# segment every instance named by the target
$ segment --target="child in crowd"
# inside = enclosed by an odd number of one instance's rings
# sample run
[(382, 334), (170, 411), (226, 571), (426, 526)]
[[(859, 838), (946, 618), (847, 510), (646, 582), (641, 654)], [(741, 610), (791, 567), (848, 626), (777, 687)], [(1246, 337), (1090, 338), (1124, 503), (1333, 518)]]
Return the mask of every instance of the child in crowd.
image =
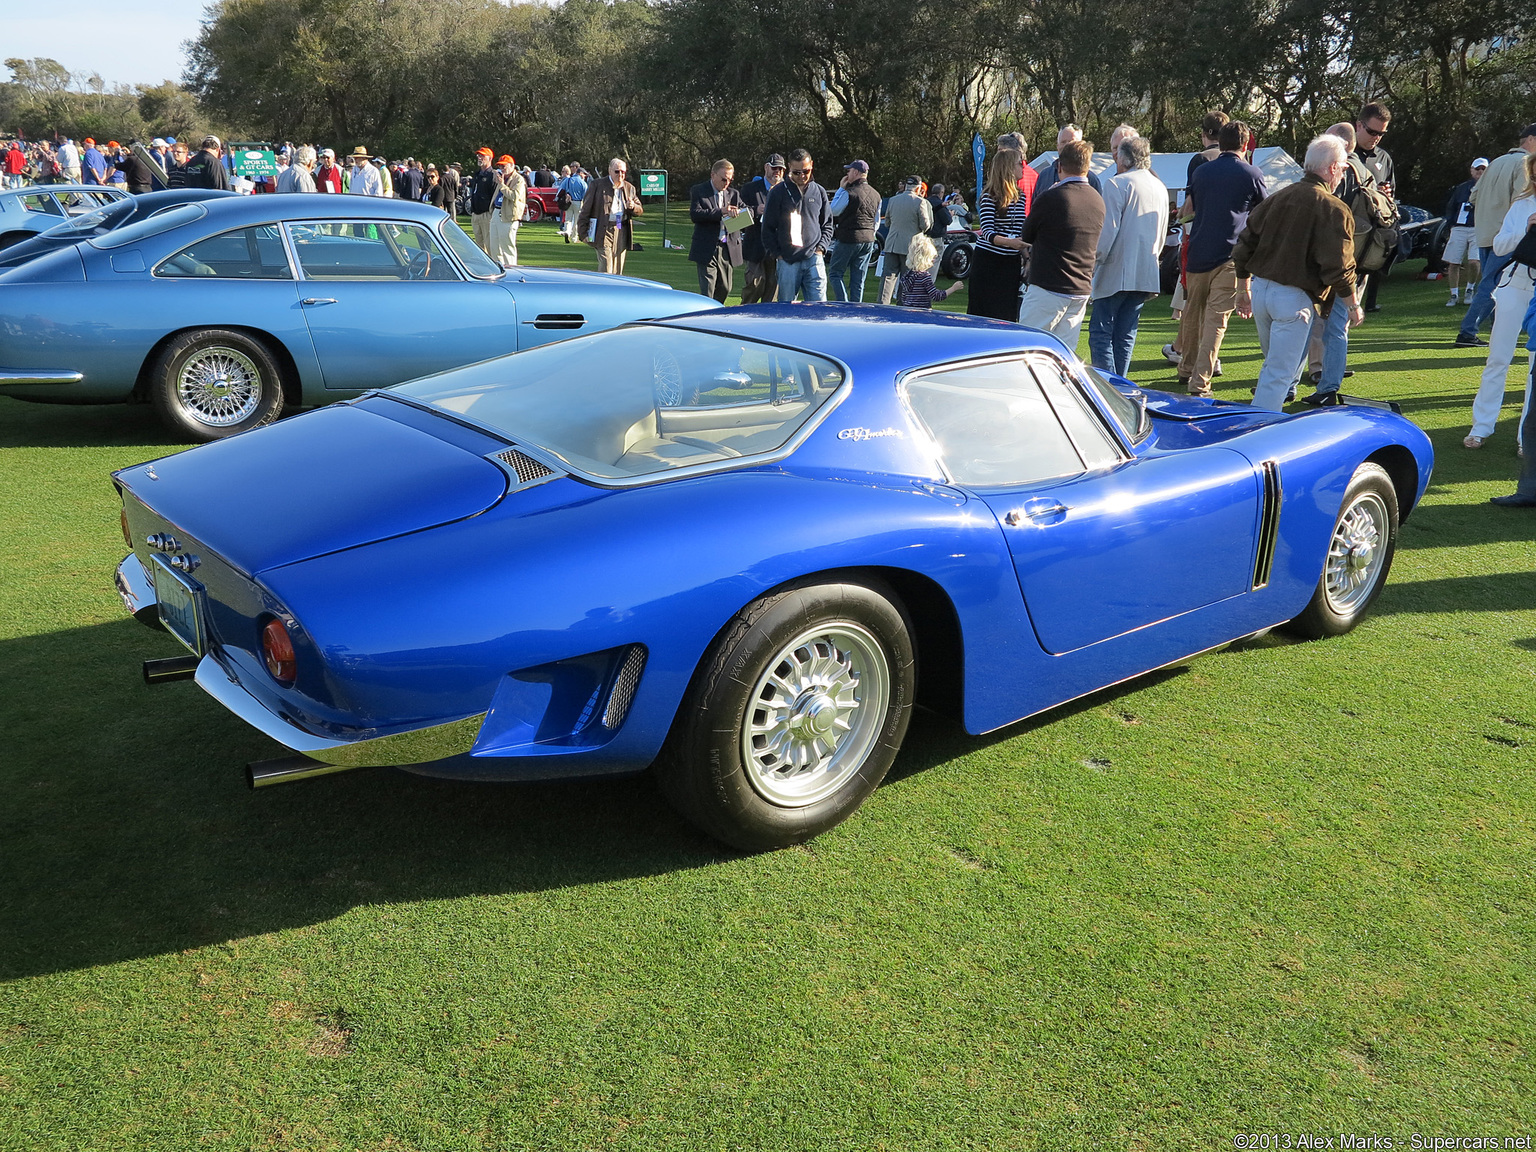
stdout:
[(899, 287), (899, 300), (903, 306), (929, 309), (934, 301), (946, 299), (964, 287), (964, 281), (956, 281), (947, 289), (939, 289), (930, 272), (937, 259), (937, 252), (932, 241), (927, 235), (920, 233), (912, 238), (907, 251), (907, 266), (902, 275)]

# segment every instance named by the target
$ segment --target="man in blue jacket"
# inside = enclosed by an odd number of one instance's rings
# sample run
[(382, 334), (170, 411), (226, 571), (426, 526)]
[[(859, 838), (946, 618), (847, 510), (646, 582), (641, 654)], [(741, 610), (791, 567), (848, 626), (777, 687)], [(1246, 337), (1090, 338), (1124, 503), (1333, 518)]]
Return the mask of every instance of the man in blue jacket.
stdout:
[(787, 180), (775, 186), (766, 203), (761, 236), (766, 254), (778, 261), (778, 302), (793, 302), (798, 293), (806, 303), (826, 301), (825, 253), (830, 250), (833, 240), (833, 220), (827, 191), (813, 180), (813, 159), (805, 149), (798, 149), (790, 154)]

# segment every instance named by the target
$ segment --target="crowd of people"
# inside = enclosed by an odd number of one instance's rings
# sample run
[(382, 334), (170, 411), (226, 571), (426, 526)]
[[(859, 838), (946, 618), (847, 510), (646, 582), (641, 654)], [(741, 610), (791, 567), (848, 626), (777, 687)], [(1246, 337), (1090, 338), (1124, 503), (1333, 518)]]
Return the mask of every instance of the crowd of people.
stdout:
[[(1221, 111), (1207, 112), (1181, 195), (1173, 195), (1151, 170), (1151, 144), (1131, 125), (1118, 126), (1108, 144), (1114, 172), (1092, 172), (1093, 146), (1073, 124), (1059, 130), (1053, 161), (1037, 173), (1019, 133), (998, 137), (973, 217), (961, 196), (911, 174), (884, 198), (871, 186), (869, 163), (849, 160), (833, 189), (816, 180), (814, 159), (806, 149), (767, 156), (761, 173), (737, 189), (733, 162), (721, 159), (688, 194), (693, 234), (687, 257), (697, 266), (698, 292), (724, 303), (743, 269), (742, 302), (863, 301), (878, 257), (878, 301), (923, 308), (967, 288), (969, 314), (1025, 323), (1076, 347), (1085, 318), (1092, 365), (1123, 376), (1129, 369), (1144, 305), (1159, 293), (1166, 250), (1177, 247), (1179, 276), (1172, 303), (1179, 332), (1162, 350), (1189, 396), (1210, 397), (1231, 314), (1255, 321), (1264, 358), (1253, 403), (1278, 411), (1310, 376), (1309, 406), (1337, 405), (1346, 376), (1350, 330), (1379, 308), (1375, 295), (1398, 250), (1394, 163), (1382, 143), (1392, 120), (1388, 108), (1374, 101), (1308, 143), (1301, 180), (1272, 194), (1252, 160), (1253, 132)], [(241, 178), (218, 137), (208, 135), (194, 152), (173, 138), (156, 138), (147, 149), (93, 141), (11, 142), (3, 158), (5, 182), (118, 184), (135, 193), (168, 186), (392, 196), (469, 214), (475, 243), (500, 266), (513, 268), (531, 187), (554, 189), (564, 241), (592, 246), (601, 272), (622, 274), (643, 204), (623, 158), (613, 158), (600, 178), (578, 163), (533, 169), (482, 146), (467, 175), (458, 163), (389, 162), (358, 145), (339, 162), (334, 149), (286, 144), (277, 151), (277, 177), (258, 182)], [(1480, 449), (1494, 430), (1520, 331), (1530, 328), (1536, 284), (1536, 130), (1531, 123), (1508, 152), (1492, 161), (1478, 157), (1447, 203), (1450, 306), (1467, 306), (1455, 344), (1490, 349), (1464, 447)], [(933, 273), (950, 228), (974, 225), (970, 279), (939, 288)], [(1534, 477), (1508, 502), (1536, 505)], [(1532, 408), (1528, 385), (1519, 439), (1523, 446)], [(1492, 317), (1490, 340), (1478, 333)]]

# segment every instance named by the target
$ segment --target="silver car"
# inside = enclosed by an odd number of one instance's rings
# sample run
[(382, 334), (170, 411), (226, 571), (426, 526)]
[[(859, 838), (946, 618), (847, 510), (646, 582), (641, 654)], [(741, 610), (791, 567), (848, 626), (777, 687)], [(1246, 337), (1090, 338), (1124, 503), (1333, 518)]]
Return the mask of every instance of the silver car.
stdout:
[(110, 186), (71, 184), (36, 185), (0, 192), (0, 251), (74, 217), (79, 216), (127, 196), (127, 192)]

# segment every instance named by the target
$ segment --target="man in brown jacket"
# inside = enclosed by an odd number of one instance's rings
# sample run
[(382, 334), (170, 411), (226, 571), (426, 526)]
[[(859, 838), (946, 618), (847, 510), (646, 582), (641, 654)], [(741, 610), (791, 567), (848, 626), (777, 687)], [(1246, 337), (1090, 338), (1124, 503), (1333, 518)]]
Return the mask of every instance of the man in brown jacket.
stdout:
[(1364, 316), (1355, 298), (1356, 286), (1352, 216), (1347, 206), (1332, 194), (1348, 165), (1346, 145), (1338, 136), (1324, 135), (1311, 140), (1304, 160), (1304, 179), (1261, 201), (1252, 211), (1232, 253), (1237, 281), (1236, 308), (1240, 316), (1255, 318), (1264, 359), (1253, 401), (1256, 407), (1279, 411), (1296, 381), (1305, 356), (1313, 318), (1319, 308), (1347, 307), (1351, 327), (1359, 324)]
[(598, 271), (623, 275), (625, 256), (632, 246), (632, 218), (644, 214), (637, 188), (626, 181), (627, 165), (623, 159), (615, 158), (610, 161), (607, 178), (592, 181), (577, 218), (577, 236), (597, 250)]

